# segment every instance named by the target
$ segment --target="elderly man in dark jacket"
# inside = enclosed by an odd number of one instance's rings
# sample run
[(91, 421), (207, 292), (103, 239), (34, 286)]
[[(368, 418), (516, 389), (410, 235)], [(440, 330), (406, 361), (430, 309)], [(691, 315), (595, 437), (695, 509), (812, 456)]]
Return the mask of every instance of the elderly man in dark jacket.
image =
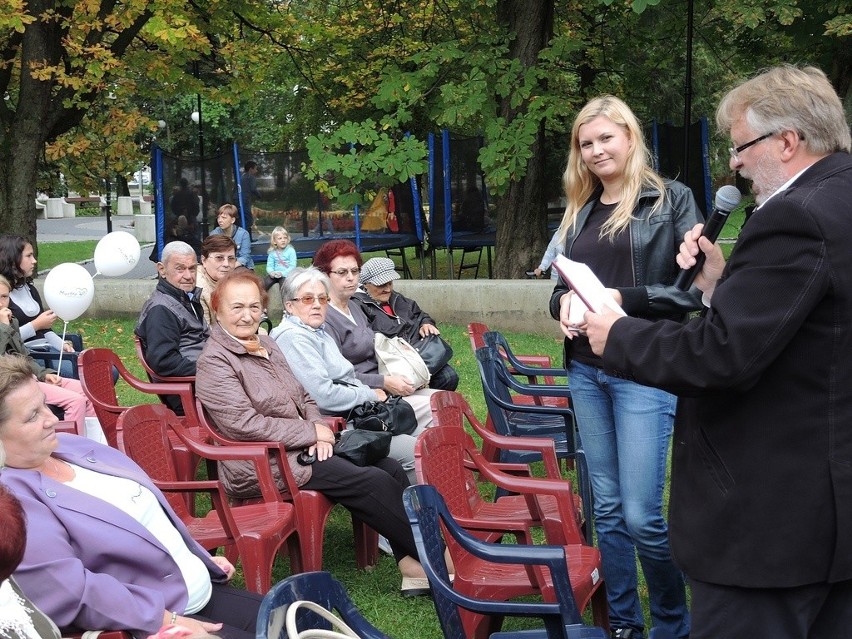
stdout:
[[(196, 362), (209, 335), (209, 328), (205, 320), (200, 299), (201, 289), (196, 287), (197, 258), (194, 249), (187, 243), (176, 241), (168, 244), (164, 247), (161, 260), (157, 265), (160, 278), (155, 290), (142, 308), (135, 330), (142, 343), (147, 363), (156, 374), (164, 376), (194, 376), (196, 372)], [(178, 396), (168, 396), (167, 403), (174, 411), (183, 414)]]

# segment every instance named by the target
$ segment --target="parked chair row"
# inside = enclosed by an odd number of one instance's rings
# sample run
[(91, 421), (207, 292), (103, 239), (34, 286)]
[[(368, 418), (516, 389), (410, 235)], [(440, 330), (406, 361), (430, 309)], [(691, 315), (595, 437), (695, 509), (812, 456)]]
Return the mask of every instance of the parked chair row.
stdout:
[[(199, 460), (252, 459), (258, 449), (264, 451), (265, 472), (269, 472), (269, 459), (275, 459), (288, 490), (283, 496), (277, 489), (265, 489), (262, 496), (251, 504), (279, 503), (285, 500), (292, 503), (298, 536), (299, 559), (290, 563), (298, 570), (321, 570), (322, 564), (324, 531), (333, 503), (320, 493), (300, 489), (292, 476), (283, 447), (279, 442), (238, 442), (224, 438), (210, 423), (201, 404), (194, 396), (193, 387), (188, 379), (153, 382), (145, 382), (132, 375), (110, 348), (86, 349), (80, 356), (81, 382), (107, 435), (110, 444), (123, 450), (125, 439), (122, 430), (128, 418), (122, 419), (132, 407), (120, 405), (111, 378), (111, 371), (114, 366), (124, 381), (133, 388), (147, 394), (179, 396), (185, 412), (183, 417), (167, 417), (161, 412), (155, 415), (137, 410), (134, 420), (143, 412), (148, 420), (162, 420), (168, 425), (165, 431), (170, 447), (170, 458), (174, 465), (174, 481), (193, 481)], [(378, 534), (357, 519), (353, 519), (356, 559), (359, 568), (368, 569), (378, 562)], [(187, 493), (183, 498), (171, 498), (172, 503), (182, 502), (181, 516), (192, 517), (194, 513), (194, 498)], [(155, 480), (170, 481), (170, 473), (161, 459), (159, 467), (144, 468)], [(141, 465), (144, 448), (125, 451)], [(215, 463), (208, 463), (207, 470), (209, 479), (217, 478)], [(332, 427), (341, 428), (341, 418), (328, 418)], [(152, 464), (157, 464), (157, 456), (146, 456)], [(208, 451), (202, 456), (198, 450)]]

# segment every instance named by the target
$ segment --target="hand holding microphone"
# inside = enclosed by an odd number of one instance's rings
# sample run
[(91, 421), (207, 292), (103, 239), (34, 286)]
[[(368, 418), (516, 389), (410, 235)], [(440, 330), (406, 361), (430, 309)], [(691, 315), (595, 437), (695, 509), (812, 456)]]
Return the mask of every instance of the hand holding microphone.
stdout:
[[(714, 208), (701, 233), (701, 237), (705, 237), (711, 242), (715, 242), (728, 218), (731, 211), (736, 208), (741, 199), (741, 194), (735, 186), (727, 185), (722, 187), (717, 191), (714, 203)], [(692, 284), (704, 265), (706, 254), (700, 250), (695, 257), (695, 264), (680, 272), (675, 282), (675, 286), (681, 290), (687, 290)]]

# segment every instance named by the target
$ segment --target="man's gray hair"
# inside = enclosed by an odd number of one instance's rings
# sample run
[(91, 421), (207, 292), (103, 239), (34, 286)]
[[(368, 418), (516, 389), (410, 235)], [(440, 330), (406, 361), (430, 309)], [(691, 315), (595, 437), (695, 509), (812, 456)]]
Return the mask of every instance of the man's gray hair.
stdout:
[(188, 256), (190, 255), (197, 258), (196, 252), (188, 243), (181, 241), (172, 241), (164, 246), (161, 256), (161, 263), (166, 264), (171, 257), (176, 255), (181, 256)]
[(783, 131), (794, 131), (798, 133), (804, 147), (813, 154), (824, 155), (841, 151), (850, 151), (852, 142), (842, 102), (823, 71), (813, 66), (798, 67), (793, 65), (785, 64), (767, 70), (735, 87), (722, 100), (717, 110), (716, 119), (720, 131), (728, 133), (735, 122), (743, 116), (751, 129), (757, 134), (777, 133)]
[(315, 282), (321, 282), (328, 296), (330, 289), (330, 279), (326, 274), (314, 267), (302, 268), (304, 267), (298, 267), (289, 273), (285, 280), (282, 293), (284, 303), (293, 299), (297, 296), (300, 289), (307, 284)]

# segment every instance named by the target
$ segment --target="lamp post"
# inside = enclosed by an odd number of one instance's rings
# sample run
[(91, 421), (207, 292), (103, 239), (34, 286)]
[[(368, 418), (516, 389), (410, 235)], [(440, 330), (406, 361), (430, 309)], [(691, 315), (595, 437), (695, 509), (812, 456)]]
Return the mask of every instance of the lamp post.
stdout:
[(208, 236), (208, 225), (207, 212), (205, 208), (206, 181), (204, 161), (204, 147), (203, 124), (201, 100), (201, 95), (196, 93), (197, 105), (197, 110), (191, 113), (191, 120), (198, 125), (199, 160), (200, 172), (200, 184), (201, 190), (200, 199), (201, 201), (200, 206), (202, 219), (203, 237)]

